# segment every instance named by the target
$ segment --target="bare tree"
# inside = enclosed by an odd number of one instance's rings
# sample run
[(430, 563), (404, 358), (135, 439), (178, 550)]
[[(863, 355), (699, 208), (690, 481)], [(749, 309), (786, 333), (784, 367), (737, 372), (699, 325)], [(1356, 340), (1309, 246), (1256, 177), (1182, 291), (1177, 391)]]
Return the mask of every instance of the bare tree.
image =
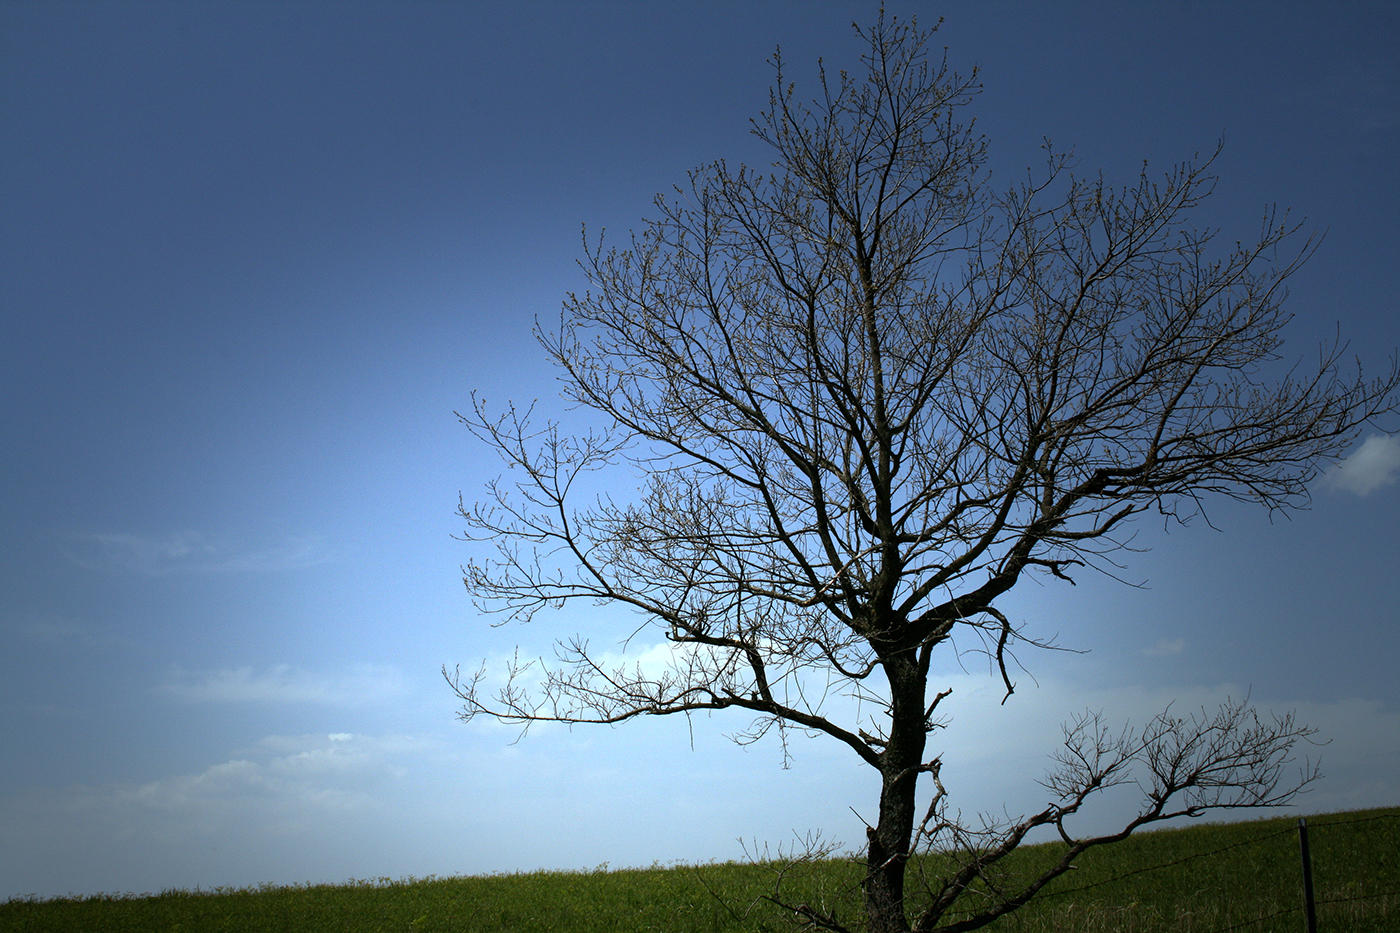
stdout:
[[(1262, 717), (1242, 702), (1184, 718), (1166, 711), (1140, 729), (1111, 730), (1095, 715), (1073, 721), (1046, 787), (1054, 800), (1039, 812), (997, 825), (965, 825), (947, 805), (939, 756), (927, 747), (950, 691), (936, 689), (958, 632), (977, 633), (1010, 695), (1009, 652), (1028, 637), (997, 608), (998, 599), (1031, 574), (1069, 579), (1077, 569), (1110, 569), (1131, 518), (1151, 509), (1182, 522), (1214, 495), (1286, 510), (1306, 505), (1308, 484), (1374, 417), (1396, 411), (1397, 367), (1375, 380), (1341, 371), (1342, 346), (1325, 347), (1313, 364), (1280, 362), (1286, 281), (1315, 247), (1283, 213), (1267, 213), (1256, 241), (1222, 249), (1187, 221), (1212, 191), (1211, 156), (1120, 187), (1080, 177), (1047, 146), (1045, 171), (997, 194), (983, 175), (985, 144), (962, 116), (978, 85), (928, 53), (930, 31), (882, 17), (861, 37), (863, 74), (820, 75), (817, 95), (804, 104), (775, 56), (776, 84), (752, 131), (775, 153), (772, 173), (717, 162), (695, 170), (623, 249), (584, 236), (589, 292), (568, 296), (559, 326), (537, 334), (561, 372), (566, 399), (598, 417), (596, 430), (575, 432), (475, 402), (462, 420), (514, 469), (479, 502), (462, 502), (468, 537), (495, 545), (463, 568), (478, 605), (516, 621), (581, 600), (632, 609), (674, 644), (672, 665), (662, 672), (603, 664), (582, 638), (559, 645), (555, 662), (512, 666), (502, 687), (444, 670), (469, 719), (481, 713), (509, 722), (615, 723), (638, 717), (736, 708), (754, 717), (744, 739), (777, 727), (833, 738), (881, 775), (877, 822), (867, 830), (864, 921), (870, 931), (972, 930), (1024, 904), (1088, 848), (1120, 839), (1144, 824), (1216, 808), (1280, 806), (1317, 775), (1310, 766), (1290, 767), (1310, 730), (1291, 719)], [(1118, 833), (1076, 839), (1064, 822), (1101, 789), (1129, 782), (1143, 789), (1142, 809)], [(1055, 827), (1068, 845), (1058, 863), (1032, 878), (1000, 874), (1003, 859), (1037, 827)], [(634, 502), (579, 491), (610, 468), (644, 483)], [(811, 925), (845, 929), (832, 912), (796, 905)], [(822, 704), (835, 687), (860, 705)]]

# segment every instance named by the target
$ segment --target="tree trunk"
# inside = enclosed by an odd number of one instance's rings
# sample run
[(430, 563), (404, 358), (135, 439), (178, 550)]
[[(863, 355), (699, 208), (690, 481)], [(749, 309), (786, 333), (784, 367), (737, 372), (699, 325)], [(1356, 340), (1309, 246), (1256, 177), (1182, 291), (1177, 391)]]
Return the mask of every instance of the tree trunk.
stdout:
[(904, 902), (905, 874), (915, 819), (917, 781), (926, 738), (924, 699), (924, 677), (910, 653), (885, 660), (884, 666), (890, 680), (892, 703), (891, 728), (888, 743), (882, 756), (882, 780), (878, 824), (868, 829), (867, 872), (865, 883), (865, 905), (871, 933), (908, 933), (909, 929)]

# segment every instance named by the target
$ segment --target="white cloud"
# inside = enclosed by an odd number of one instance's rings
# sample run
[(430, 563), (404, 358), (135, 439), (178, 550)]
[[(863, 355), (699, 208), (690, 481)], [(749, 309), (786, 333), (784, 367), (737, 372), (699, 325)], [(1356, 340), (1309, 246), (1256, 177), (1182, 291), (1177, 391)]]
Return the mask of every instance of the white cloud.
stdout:
[(315, 536), (290, 537), (280, 542), (258, 546), (245, 546), (215, 541), (198, 532), (179, 532), (165, 535), (142, 535), (123, 533), (100, 533), (81, 535), (70, 540), (69, 557), (81, 566), (95, 570), (134, 573), (146, 576), (161, 576), (174, 573), (270, 572), (299, 569), (324, 563), (328, 558), (323, 542)]
[(1363, 496), (1394, 482), (1400, 474), (1400, 435), (1376, 435), (1366, 439), (1353, 453), (1330, 469), (1325, 476), (1325, 483), (1331, 487)]
[(646, 646), (631, 644), (624, 650), (599, 652), (593, 655), (599, 666), (608, 671), (622, 668), (629, 676), (640, 671), (642, 677), (659, 678), (678, 668), (684, 670), (693, 655), (697, 653), (699, 647), (689, 644), (679, 644), (667, 641), (662, 641)]
[(400, 673), (396, 668), (374, 665), (357, 665), (344, 671), (331, 673), (308, 671), (281, 664), (260, 671), (248, 666), (196, 673), (191, 673), (178, 669), (157, 689), (182, 699), (195, 702), (236, 703), (332, 704), (350, 706), (376, 702), (404, 693), (405, 687)]

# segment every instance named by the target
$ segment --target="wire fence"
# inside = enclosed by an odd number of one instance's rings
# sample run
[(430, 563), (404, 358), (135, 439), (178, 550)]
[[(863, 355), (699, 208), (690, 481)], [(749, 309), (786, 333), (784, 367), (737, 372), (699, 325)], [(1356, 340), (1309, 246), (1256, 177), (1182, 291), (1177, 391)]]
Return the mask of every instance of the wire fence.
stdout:
[[(1287, 928), (1326, 932), (1378, 928), (1317, 924), (1315, 909), (1400, 897), (1400, 812), (1344, 819), (1328, 819), (1310, 824), (1300, 818), (1297, 826), (1271, 830), (1250, 838), (1123, 872), (1082, 885), (1045, 892), (1041, 897), (1047, 900), (1062, 898), (1195, 862), (1199, 862), (1270, 845), (1285, 836), (1299, 839), (1298, 853), (1290, 878), (1259, 879), (1275, 882), (1280, 892), (1291, 889), (1297, 894), (1288, 905), (1280, 905), (1277, 910), (1228, 925), (1201, 929), (1201, 933), (1222, 933), (1266, 927), (1274, 930), (1287, 918), (1297, 916), (1296, 925), (1290, 924)], [(1379, 884), (1379, 889), (1355, 893), (1356, 882), (1341, 877), (1347, 870), (1355, 868), (1354, 860), (1333, 859), (1347, 864), (1326, 864), (1334, 854), (1326, 844), (1328, 837), (1342, 827), (1370, 823), (1391, 823), (1396, 829), (1382, 828), (1381, 844), (1371, 850), (1381, 852), (1379, 863), (1370, 865), (1369, 884)], [(1320, 894), (1314, 889), (1313, 866), (1319, 866), (1326, 881)], [(1400, 929), (1400, 916), (1388, 919), (1386, 929)], [(1310, 851), (1308, 837), (1309, 831), (1323, 845)]]

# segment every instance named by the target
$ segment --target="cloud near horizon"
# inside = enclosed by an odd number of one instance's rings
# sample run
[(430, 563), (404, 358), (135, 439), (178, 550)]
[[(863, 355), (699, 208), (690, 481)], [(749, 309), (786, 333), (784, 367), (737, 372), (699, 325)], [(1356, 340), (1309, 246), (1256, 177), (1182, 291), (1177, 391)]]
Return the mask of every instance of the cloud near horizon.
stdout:
[(328, 880), (345, 877), (346, 869), (325, 854), (343, 849), (350, 859), (367, 828), (392, 821), (415, 764), (442, 757), (431, 740), (413, 735), (330, 734), (269, 736), (196, 773), (170, 775), (143, 782), (38, 789), (0, 799), (0, 817), (14, 846), (0, 856), (0, 875), (10, 884), (55, 895), (63, 889), (51, 879), (73, 877), (75, 853), (100, 852), (119, 846), (132, 851), (132, 858), (103, 867), (103, 890), (152, 890), (197, 884), (199, 871), (216, 865), (215, 876), (234, 884), (258, 884), (287, 871), (304, 878), (318, 878), (318, 859), (330, 865)]
[[(508, 871), (585, 864), (589, 855), (637, 864), (685, 853), (668, 850), (651, 835), (628, 850), (587, 824), (578, 840), (549, 836), (582, 800), (597, 800), (603, 813), (623, 799), (644, 810), (658, 805), (648, 790), (677, 776), (666, 771), (638, 776), (632, 760), (606, 759), (582, 735), (520, 746), (473, 742), (467, 734), (373, 734), (346, 732), (267, 736), (248, 746), (230, 748), (204, 767), (138, 782), (43, 788), (0, 797), (0, 818), (13, 845), (0, 854), (0, 875), (14, 890), (59, 894), (77, 878), (84, 890), (155, 890), (215, 883), (233, 885), (454, 872)], [(1141, 723), (1168, 704), (1182, 714), (1248, 692), (1239, 685), (1090, 689), (1071, 679), (1045, 678), (1002, 707), (1000, 687), (975, 674), (954, 679), (966, 705), (946, 733), (948, 787), (966, 813), (1042, 807), (1044, 791), (1035, 784), (1057, 742), (1061, 719), (1086, 706), (1102, 708), (1113, 721)], [(1400, 749), (1374, 739), (1400, 730), (1400, 712), (1362, 697), (1307, 704), (1277, 697), (1258, 702), (1266, 710), (1296, 709), (1300, 720), (1318, 727), (1328, 745), (1300, 751), (1322, 756), (1327, 778), (1296, 802), (1307, 813), (1387, 805), (1395, 798), (1387, 777), (1400, 768)], [(860, 836), (847, 814), (844, 805), (869, 803), (833, 762), (803, 742), (791, 773), (766, 756), (750, 761), (742, 795), (760, 813), (781, 808), (783, 824), (769, 832), (821, 828), (849, 841)], [(497, 848), (485, 858), (460, 842), (489, 838), (507, 818), (524, 835), (546, 837), (541, 849)], [(490, 803), (501, 787), (524, 785), (537, 795), (535, 813), (499, 814)], [(658, 759), (652, 766), (703, 771), (718, 734), (679, 759)], [(1105, 830), (1123, 815), (1110, 795), (1082, 820)], [(761, 799), (762, 788), (786, 787), (782, 805)], [(120, 846), (134, 857), (114, 862), (96, 857)], [(731, 827), (740, 832), (762, 818), (749, 813)], [(705, 791), (669, 783), (666, 796)]]

